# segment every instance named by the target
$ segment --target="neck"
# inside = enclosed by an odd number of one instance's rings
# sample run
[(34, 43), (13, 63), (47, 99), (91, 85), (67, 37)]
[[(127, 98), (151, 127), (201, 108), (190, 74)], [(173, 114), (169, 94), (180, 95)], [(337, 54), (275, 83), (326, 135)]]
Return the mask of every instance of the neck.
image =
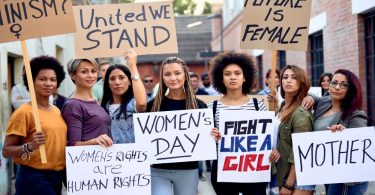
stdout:
[(296, 94), (287, 94), (286, 92), (284, 102), (285, 102), (284, 106), (288, 107), (289, 106), (292, 104), (293, 99), (295, 95)]
[(339, 111), (341, 108), (341, 102), (340, 102), (336, 100), (332, 100), (332, 110)]
[(72, 96), (75, 98), (83, 100), (93, 100), (92, 88), (84, 88), (77, 86), (75, 94)]
[(168, 98), (178, 100), (187, 98), (186, 97), (186, 95), (183, 89), (179, 89), (173, 90), (170, 89), (168, 94), (167, 96)]
[(36, 100), (37, 98), (37, 102), (38, 106), (45, 108), (49, 108), (50, 104), (49, 103), (49, 97), (37, 97)]
[(231, 100), (240, 100), (238, 99), (245, 97), (243, 96), (247, 96), (246, 95), (242, 93), (242, 89), (238, 90), (230, 91), (227, 91), (227, 93), (224, 97), (226, 98), (224, 99)]
[(113, 95), (113, 104), (121, 104), (122, 101), (122, 97), (117, 95)]

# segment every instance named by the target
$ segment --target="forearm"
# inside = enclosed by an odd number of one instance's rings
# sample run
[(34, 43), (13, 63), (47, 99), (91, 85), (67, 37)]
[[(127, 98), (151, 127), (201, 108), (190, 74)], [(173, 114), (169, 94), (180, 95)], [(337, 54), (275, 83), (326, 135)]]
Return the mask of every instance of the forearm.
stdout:
[[(147, 102), (146, 91), (144, 86), (141, 80), (140, 79), (138, 80), (133, 80), (132, 83), (132, 87), (135, 100), (136, 104), (136, 108), (137, 112), (143, 112), (145, 111), (147, 106)], [(139, 75), (136, 65), (130, 65), (129, 68), (131, 72), (132, 75)]]
[(292, 164), (291, 165), (288, 177), (286, 181), (285, 180), (285, 184), (287, 184), (289, 186), (294, 186), (294, 185), (296, 181), (296, 177), (295, 166), (296, 165)]

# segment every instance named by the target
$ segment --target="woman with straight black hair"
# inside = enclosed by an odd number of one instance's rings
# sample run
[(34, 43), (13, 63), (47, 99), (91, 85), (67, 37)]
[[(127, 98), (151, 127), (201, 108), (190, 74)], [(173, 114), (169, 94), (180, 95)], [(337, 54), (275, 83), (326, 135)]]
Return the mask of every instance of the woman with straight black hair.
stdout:
[[(367, 114), (362, 110), (363, 98), (362, 87), (358, 78), (355, 74), (348, 70), (344, 69), (339, 69), (334, 73), (329, 89), (329, 96), (319, 98), (315, 98), (315, 105), (314, 118), (313, 131), (331, 130), (333, 132), (342, 130), (346, 128), (350, 128), (367, 127)], [(367, 191), (368, 186), (368, 182), (358, 182), (354, 183), (346, 183), (326, 184), (326, 195), (347, 194), (354, 194), (358, 195), (363, 194)]]
[(135, 143), (133, 119), (133, 114), (137, 112), (145, 112), (147, 105), (147, 101), (146, 92), (142, 82), (139, 77), (138, 69), (136, 65), (137, 61), (137, 54), (131, 50), (125, 53), (125, 58), (129, 67), (117, 64), (109, 67), (104, 78), (103, 93), (103, 97), (101, 103), (101, 105), (111, 117), (111, 131), (113, 142), (114, 144), (123, 143)]

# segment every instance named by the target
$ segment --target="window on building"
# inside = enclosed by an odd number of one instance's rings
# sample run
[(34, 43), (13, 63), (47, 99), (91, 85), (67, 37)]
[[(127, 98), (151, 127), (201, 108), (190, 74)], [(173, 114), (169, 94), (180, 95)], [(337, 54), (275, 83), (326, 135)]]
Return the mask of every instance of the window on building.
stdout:
[(312, 85), (315, 86), (319, 86), (319, 80), (320, 76), (324, 73), (324, 68), (323, 41), (323, 35), (322, 30), (318, 32), (313, 34), (309, 36), (310, 45), (311, 65), (311, 71), (312, 75), (311, 77)]
[(367, 14), (365, 17), (365, 36), (366, 58), (366, 79), (367, 88), (366, 86), (367, 98), (367, 112), (369, 116), (369, 125), (374, 125), (375, 123), (375, 68), (375, 53), (374, 49), (375, 45), (375, 12), (374, 12)]
[(278, 57), (279, 57), (278, 61), (279, 65), (278, 63), (279, 70), (283, 69), (286, 65), (286, 51), (282, 50), (278, 52)]
[(263, 89), (264, 87), (263, 70), (263, 60), (262, 55), (260, 55), (256, 57), (258, 65), (258, 73), (259, 85), (260, 89)]

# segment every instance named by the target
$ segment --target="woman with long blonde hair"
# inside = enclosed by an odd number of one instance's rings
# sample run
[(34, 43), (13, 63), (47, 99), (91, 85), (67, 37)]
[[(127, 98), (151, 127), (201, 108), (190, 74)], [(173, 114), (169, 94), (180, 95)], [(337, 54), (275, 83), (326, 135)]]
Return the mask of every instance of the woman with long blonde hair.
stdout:
[[(157, 112), (162, 111), (184, 110), (189, 109), (207, 108), (206, 104), (200, 100), (196, 99), (194, 91), (190, 83), (190, 80), (188, 68), (182, 59), (175, 57), (170, 57), (163, 61), (160, 70), (159, 88), (156, 97), (148, 103), (147, 111)], [(197, 195), (198, 179), (198, 161), (191, 161), (189, 162), (170, 163), (162, 164), (155, 164), (151, 166), (152, 190), (152, 195)]]

